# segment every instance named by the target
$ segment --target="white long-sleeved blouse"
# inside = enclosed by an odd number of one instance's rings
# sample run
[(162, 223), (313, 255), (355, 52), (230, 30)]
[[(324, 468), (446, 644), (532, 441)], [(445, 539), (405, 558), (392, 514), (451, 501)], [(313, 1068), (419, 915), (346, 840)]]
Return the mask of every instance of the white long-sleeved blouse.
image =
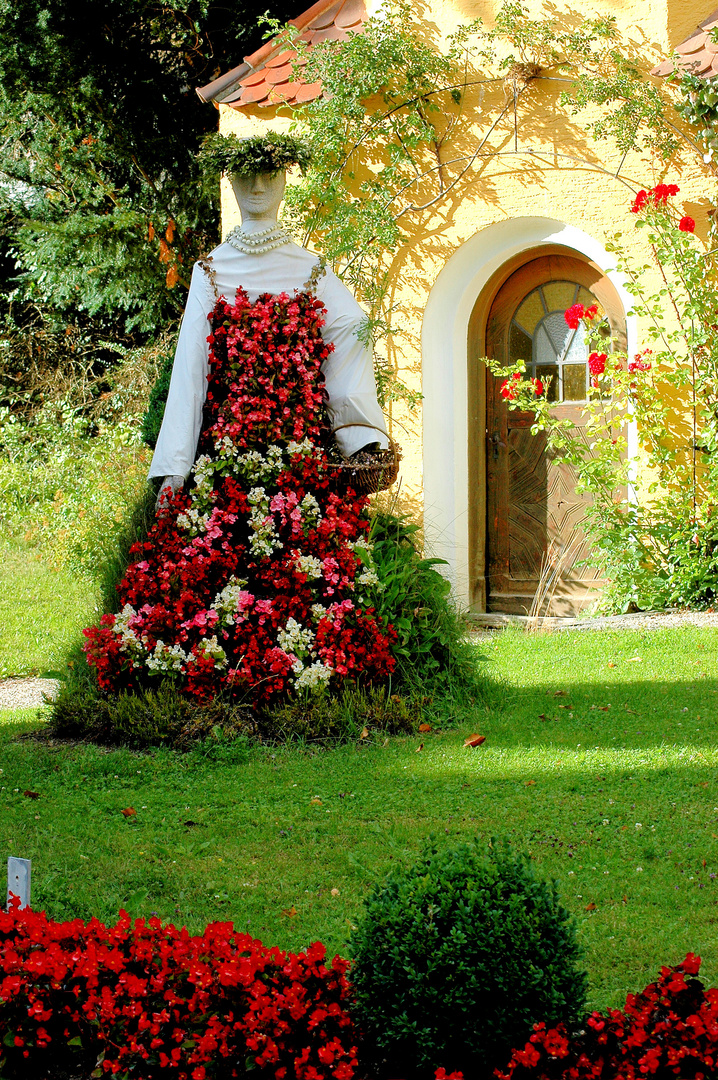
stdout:
[[(188, 476), (194, 462), (199, 438), (209, 370), (208, 316), (220, 295), (232, 301), (239, 286), (244, 288), (253, 303), (262, 293), (291, 293), (304, 287), (317, 263), (317, 255), (292, 243), (261, 253), (246, 254), (224, 242), (212, 252), (210, 260), (214, 281), (198, 263), (194, 266), (188, 298), (180, 329), (164, 417), (149, 473), (149, 477)], [(328, 311), (322, 333), (325, 340), (335, 346), (322, 367), (329, 399), (328, 410), (335, 434), (341, 452), (348, 457), (369, 442), (378, 441), (383, 449), (389, 445), (384, 418), (378, 403), (371, 350), (360, 341), (356, 333), (365, 316), (349, 290), (328, 268), (314, 290)]]

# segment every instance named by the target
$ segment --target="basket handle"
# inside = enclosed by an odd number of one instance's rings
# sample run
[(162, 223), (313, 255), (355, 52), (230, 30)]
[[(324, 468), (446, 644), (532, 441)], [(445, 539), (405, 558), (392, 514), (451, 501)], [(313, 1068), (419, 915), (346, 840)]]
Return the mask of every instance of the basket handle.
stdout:
[(373, 425), (368, 424), (359, 422), (350, 423), (341, 425), (333, 429), (334, 432), (350, 427), (355, 427), (359, 426), (368, 428), (368, 429), (376, 431), (389, 437), (387, 433), (382, 431), (378, 428)]

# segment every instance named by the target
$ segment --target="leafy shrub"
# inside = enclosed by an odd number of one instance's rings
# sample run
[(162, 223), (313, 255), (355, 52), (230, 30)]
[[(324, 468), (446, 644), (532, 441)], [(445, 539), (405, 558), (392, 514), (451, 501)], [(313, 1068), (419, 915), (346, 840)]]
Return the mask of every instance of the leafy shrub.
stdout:
[(142, 1076), (143, 1080), (229, 1080), (254, 1070), (270, 1076), (292, 1076), (299, 1080), (352, 1080), (356, 1066), (354, 1027), (346, 1008), (350, 993), (345, 973), (349, 964), (337, 956), (327, 968), (324, 946), (317, 942), (299, 954), (285, 953), (235, 931), (231, 923), (211, 923), (201, 935), (193, 936), (155, 918), (134, 921), (123, 911), (116, 925), (108, 927), (97, 920), (56, 923), (44, 914), (14, 908), (0, 915), (0, 1075), (9, 1080), (88, 1075), (97, 1061), (100, 1075)]
[(600, 1080), (605, 1078), (653, 1076), (662, 1080), (674, 1077), (714, 1077), (718, 1055), (718, 990), (704, 990), (703, 983), (696, 978), (702, 961), (692, 953), (676, 967), (663, 967), (659, 978), (638, 995), (628, 994), (624, 1011), (610, 1009), (604, 1014), (593, 1012), (585, 1021), (585, 1030), (571, 1034), (563, 1024), (553, 1028), (548, 1023), (538, 1023), (524, 1048), (514, 1051), (506, 1071), (497, 1073), (501, 1080)]
[(536, 878), (527, 859), (513, 855), (507, 845), (482, 847), (475, 841), (442, 851), (432, 840), (412, 866), (397, 869), (372, 893), (351, 943), (357, 1022), (363, 1032), (363, 1054), (379, 1078), (411, 1075), (427, 1080), (439, 1064), (473, 1077), (503, 1063), (536, 1021), (573, 1023), (581, 1015), (586, 991), (586, 975), (576, 967), (579, 956), (574, 924), (559, 902), (556, 886)]
[(601, 599), (601, 609), (607, 611), (661, 609), (673, 607), (700, 609), (713, 606), (718, 598), (718, 517), (704, 506), (700, 517), (693, 518), (682, 494), (673, 493), (658, 500), (650, 511), (636, 506), (615, 523), (610, 537), (597, 537), (594, 545), (604, 560), (609, 583)]
[(368, 733), (380, 732), (388, 734), (412, 733), (416, 731), (422, 717), (422, 700), (415, 697), (391, 693), (384, 687), (361, 687), (346, 685), (335, 695), (325, 693), (312, 696), (304, 695), (266, 712), (259, 722), (259, 726), (266, 736), (288, 741), (295, 739), (314, 740), (345, 740), (360, 737), (364, 731)]
[(466, 624), (451, 600), (449, 582), (434, 568), (444, 560), (421, 557), (418, 550), (419, 526), (411, 523), (407, 516), (376, 510), (373, 515), (370, 533), (376, 570), (381, 586), (375, 597), (376, 611), (393, 625), (398, 637), (392, 648), (397, 660), (396, 678), (400, 681), (423, 686), (456, 683), (479, 687), (479, 677), (473, 648), (465, 641)]
[(416, 730), (421, 718), (421, 702), (376, 688), (345, 687), (337, 694), (305, 695), (277, 706), (254, 708), (218, 697), (204, 702), (191, 698), (166, 682), (155, 689), (111, 695), (99, 690), (91, 673), (79, 656), (70, 670), (70, 678), (62, 687), (50, 710), (50, 726), (54, 735), (61, 738), (78, 738), (106, 744), (122, 744), (137, 747), (164, 745), (183, 750), (205, 741), (207, 752), (218, 751), (232, 740), (275, 741), (341, 741), (359, 738), (363, 732), (409, 733)]
[(90, 435), (87, 421), (67, 416), (61, 425), (52, 416), (43, 416), (28, 426), (7, 415), (0, 417), (0, 443), (3, 452), (0, 464), (0, 504), (2, 508), (1, 526), (7, 534), (23, 536), (51, 566), (63, 565), (78, 573), (96, 577), (108, 560), (113, 558), (126, 523), (147, 489), (148, 450), (139, 445), (132, 426), (120, 425), (100, 428), (99, 434)]
[(61, 738), (79, 738), (107, 744), (122, 744), (138, 747), (162, 744), (184, 749), (203, 739), (224, 739), (257, 735), (257, 725), (250, 708), (216, 699), (203, 704), (178, 692), (170, 685), (161, 685), (155, 690), (107, 695), (99, 691), (90, 673), (81, 669), (60, 690), (51, 708), (50, 723), (52, 733)]
[(156, 445), (164, 415), (171, 378), (174, 357), (171, 352), (167, 352), (163, 365), (150, 392), (148, 404), (142, 420), (141, 432), (142, 440), (153, 449)]

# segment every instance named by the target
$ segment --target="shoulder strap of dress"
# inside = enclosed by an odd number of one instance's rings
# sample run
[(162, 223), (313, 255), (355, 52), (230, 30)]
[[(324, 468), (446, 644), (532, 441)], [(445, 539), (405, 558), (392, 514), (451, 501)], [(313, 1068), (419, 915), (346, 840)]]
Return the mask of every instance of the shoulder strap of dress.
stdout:
[(323, 256), (319, 256), (317, 263), (315, 264), (307, 281), (303, 287), (302, 291), (314, 293), (319, 282), (326, 272), (326, 262)]

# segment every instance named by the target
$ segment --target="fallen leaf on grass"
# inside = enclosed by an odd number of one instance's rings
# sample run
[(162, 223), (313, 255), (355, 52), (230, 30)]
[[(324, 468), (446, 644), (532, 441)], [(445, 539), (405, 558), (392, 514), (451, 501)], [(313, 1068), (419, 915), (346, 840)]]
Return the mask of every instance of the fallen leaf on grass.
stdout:
[(706, 788), (709, 786), (709, 782), (706, 781), (698, 783), (700, 784), (697, 785), (704, 788)]
[(318, 797), (313, 797), (310, 801), (310, 805), (322, 805), (322, 800)]
[(384, 741), (382, 745), (383, 748), (386, 748), (389, 744), (389, 738), (387, 737)]
[(332, 888), (331, 891), (331, 895), (335, 897), (340, 895), (340, 890), (337, 888)]
[(282, 910), (282, 915), (288, 918), (294, 918), (297, 914), (297, 909), (293, 904), (290, 908)]
[(621, 901), (625, 904), (629, 903), (628, 902), (628, 898), (626, 894), (625, 893)]
[(425, 723), (419, 725), (418, 731), (421, 733), (428, 733), (432, 731), (432, 725)]
[(35, 800), (40, 798), (40, 793), (33, 791), (28, 789), (23, 792), (24, 796), (31, 799)]
[(424, 744), (422, 743), (424, 742), (420, 743), (415, 752), (417, 753), (423, 750)]
[(616, 666), (616, 664), (612, 662), (607, 663), (607, 667), (611, 668), (615, 668)]
[(542, 720), (546, 720), (546, 716), (543, 712), (542, 714), (539, 714), (538, 718)]
[(361, 732), (360, 737), (362, 739), (366, 739), (369, 735), (369, 731), (367, 727), (364, 727)]
[(594, 902), (590, 902), (589, 904), (585, 906), (585, 910), (588, 911), (592, 911), (596, 910), (597, 905)]
[(635, 656), (627, 659), (626, 662), (642, 662), (642, 658), (639, 656)]
[(481, 745), (485, 742), (486, 738), (485, 736), (477, 734), (473, 734), (466, 738), (464, 742), (464, 747), (471, 747), (475, 748)]
[(556, 697), (563, 697), (568, 696), (568, 692), (564, 690), (559, 690), (555, 691), (553, 696)]
[(571, 706), (566, 705), (562, 704), (558, 704), (558, 708), (566, 710), (572, 710), (573, 707)]
[(524, 786), (535, 786), (536, 781), (532, 780), (531, 780), (524, 782)]
[(122, 809), (121, 812), (127, 819), (131, 817), (136, 816), (136, 810), (131, 807), (127, 807), (129, 808)]
[(605, 705), (607, 706), (601, 706), (599, 707), (600, 711), (609, 711), (611, 707), (610, 705)]

